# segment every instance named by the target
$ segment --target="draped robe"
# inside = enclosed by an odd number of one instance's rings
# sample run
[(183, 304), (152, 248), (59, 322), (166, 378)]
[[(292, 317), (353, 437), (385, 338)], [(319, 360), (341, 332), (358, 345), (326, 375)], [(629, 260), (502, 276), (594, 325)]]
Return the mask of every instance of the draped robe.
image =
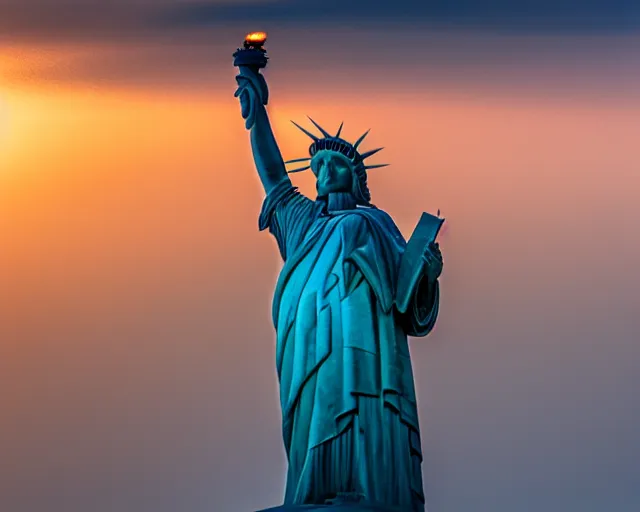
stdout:
[(272, 313), (276, 334), (276, 364), (280, 387), (283, 438), (288, 461), (288, 470), (284, 504), (320, 504), (342, 493), (360, 494), (366, 500), (406, 511), (423, 512), (425, 502), (421, 472), (422, 453), (415, 393), (407, 336), (426, 336), (434, 326), (438, 310), (438, 283), (419, 282), (407, 311), (400, 312), (394, 303), (398, 270), (406, 242), (388, 214), (374, 207), (361, 207), (327, 213), (325, 202), (311, 200), (298, 192), (286, 178), (267, 194), (259, 219), (259, 230), (269, 229), (277, 241), (284, 263), (275, 290)]

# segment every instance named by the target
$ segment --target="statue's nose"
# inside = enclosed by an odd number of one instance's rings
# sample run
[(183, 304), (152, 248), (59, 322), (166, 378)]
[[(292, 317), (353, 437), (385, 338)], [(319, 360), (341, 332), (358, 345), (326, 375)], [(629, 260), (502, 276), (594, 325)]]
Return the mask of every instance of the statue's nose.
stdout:
[(325, 165), (325, 171), (326, 175), (330, 176), (332, 175), (334, 171), (334, 167), (333, 163), (329, 162), (326, 164)]
[(331, 170), (332, 170), (329, 164), (324, 164), (321, 171), (321, 176), (326, 179), (327, 178), (331, 175)]

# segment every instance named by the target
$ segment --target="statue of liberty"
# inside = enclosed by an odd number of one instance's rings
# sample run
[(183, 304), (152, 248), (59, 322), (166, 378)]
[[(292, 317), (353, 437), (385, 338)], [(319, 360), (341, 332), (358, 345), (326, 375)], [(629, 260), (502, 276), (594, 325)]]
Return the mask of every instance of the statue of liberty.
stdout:
[[(442, 257), (434, 236), (421, 246), (418, 257), (404, 258), (408, 245), (389, 215), (372, 204), (367, 181), (367, 171), (384, 165), (367, 165), (364, 161), (382, 148), (362, 152), (360, 147), (368, 131), (351, 144), (341, 136), (343, 123), (333, 135), (312, 120), (317, 135), (296, 124), (311, 140), (308, 157), (284, 162), (270, 126), (266, 108), (268, 88), (259, 68), (267, 64), (263, 48), (246, 46), (234, 54), (239, 71), (237, 92), (248, 131), (257, 171), (266, 195), (259, 218), (259, 230), (269, 230), (276, 240), (284, 263), (275, 290), (271, 312), (276, 333), (276, 363), (282, 413), (282, 432), (288, 463), (284, 505), (326, 504), (344, 500), (376, 504), (387, 510), (422, 512), (426, 509), (421, 470), (422, 452), (414, 383), (407, 336), (425, 336), (432, 330), (438, 313), (439, 295), (438, 278), (442, 270)], [(317, 199), (303, 196), (292, 184), (288, 174), (310, 169), (316, 177)], [(285, 164), (303, 162), (301, 167), (287, 171)]]

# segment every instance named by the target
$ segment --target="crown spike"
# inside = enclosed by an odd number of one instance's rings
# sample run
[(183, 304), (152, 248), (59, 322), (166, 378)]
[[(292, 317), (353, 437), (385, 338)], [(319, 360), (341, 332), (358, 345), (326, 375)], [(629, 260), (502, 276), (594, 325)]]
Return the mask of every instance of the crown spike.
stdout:
[(284, 162), (286, 164), (302, 162), (308, 161), (312, 158), (310, 157), (304, 157), (306, 158), (301, 158), (289, 160)]
[(385, 148), (380, 147), (366, 152), (361, 154), (361, 156), (363, 160), (373, 155), (383, 149)]
[(374, 164), (376, 165), (364, 166), (365, 170), (377, 168), (384, 167), (388, 166), (390, 164)]
[(354, 149), (357, 149), (360, 144), (368, 134), (370, 131), (370, 129), (368, 129), (364, 134), (360, 136), (360, 137), (353, 145)]
[(332, 136), (325, 130), (317, 123), (311, 118), (308, 115), (307, 117), (314, 125), (323, 135), (325, 138), (329, 138)]
[(303, 171), (308, 169), (312, 166), (309, 165), (309, 166), (304, 167), (296, 169), (294, 169), (287, 172), (289, 173), (294, 173)]
[(342, 121), (337, 132), (335, 136), (337, 139), (340, 136), (343, 126), (344, 123)]
[(292, 123), (303, 132), (311, 138), (316, 142), (320, 140), (319, 138), (296, 123), (295, 121), (291, 120)]

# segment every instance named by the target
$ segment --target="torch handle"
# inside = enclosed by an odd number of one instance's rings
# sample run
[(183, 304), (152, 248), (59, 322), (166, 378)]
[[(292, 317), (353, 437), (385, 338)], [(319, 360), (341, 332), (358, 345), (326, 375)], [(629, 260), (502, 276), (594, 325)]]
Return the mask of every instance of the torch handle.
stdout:
[(239, 86), (246, 81), (250, 83), (246, 86), (252, 88), (258, 96), (262, 105), (267, 105), (268, 101), (269, 91), (265, 78), (260, 72), (258, 67), (246, 65), (238, 65), (239, 73), (236, 77)]

